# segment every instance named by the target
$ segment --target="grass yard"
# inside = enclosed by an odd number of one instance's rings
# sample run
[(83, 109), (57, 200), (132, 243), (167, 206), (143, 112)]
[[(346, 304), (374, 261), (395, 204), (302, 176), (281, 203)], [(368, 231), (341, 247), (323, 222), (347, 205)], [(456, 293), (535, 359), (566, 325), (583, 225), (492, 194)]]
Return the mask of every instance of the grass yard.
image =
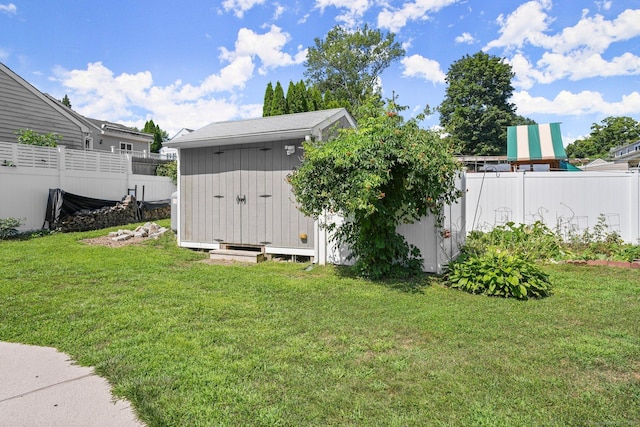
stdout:
[(640, 425), (640, 281), (639, 270), (561, 265), (544, 267), (554, 283), (554, 295), (543, 300), (519, 301), (470, 295), (427, 280), (412, 292), (401, 284), (380, 284), (346, 276), (335, 268), (271, 262), (255, 265), (212, 265), (200, 262), (206, 254), (177, 248), (171, 240), (119, 247), (90, 246), (80, 240), (107, 234), (103, 232), (60, 234), (29, 240), (0, 241), (0, 340), (56, 347), (84, 365), (91, 365), (114, 385), (115, 394), (130, 399), (141, 419), (152, 426), (267, 425), (503, 426)]

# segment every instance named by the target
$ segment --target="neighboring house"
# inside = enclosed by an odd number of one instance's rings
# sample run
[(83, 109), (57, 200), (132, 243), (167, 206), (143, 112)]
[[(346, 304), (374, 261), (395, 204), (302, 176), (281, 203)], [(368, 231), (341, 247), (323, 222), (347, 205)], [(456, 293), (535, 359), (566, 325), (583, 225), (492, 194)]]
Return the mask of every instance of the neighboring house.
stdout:
[(134, 129), (116, 123), (88, 118), (84, 119), (93, 125), (90, 127), (91, 133), (90, 138), (86, 143), (85, 148), (90, 149), (115, 152), (123, 152), (150, 153), (151, 146), (154, 136), (150, 134), (134, 130)]
[(627, 163), (629, 167), (638, 167), (640, 162), (640, 141), (636, 141), (634, 142), (620, 147), (616, 147), (610, 150), (610, 153), (614, 163)]
[(313, 139), (317, 141), (327, 140), (337, 127), (355, 127), (355, 121), (344, 108), (234, 121), (214, 123), (167, 142), (167, 147), (179, 149), (178, 218), (178, 242), (181, 247), (216, 249), (227, 247), (253, 247), (266, 253), (318, 257), (318, 228), (313, 219), (305, 216), (298, 210), (287, 176), (300, 165), (303, 152), (302, 141)]
[(162, 148), (159, 150), (162, 157), (168, 160), (177, 160), (178, 152), (177, 148), (171, 148), (164, 145), (168, 142), (172, 141), (177, 138), (186, 135), (194, 131), (191, 129), (183, 128), (179, 131), (172, 137), (168, 141), (164, 141)]
[(87, 150), (94, 150), (125, 153), (134, 152), (142, 156), (146, 153), (150, 153), (150, 148), (153, 141), (153, 135), (135, 130), (123, 125), (107, 121), (89, 118), (81, 115), (49, 95), (45, 94), (52, 102), (57, 102), (61, 108), (65, 109), (70, 114), (78, 120), (86, 125), (88, 129), (88, 133), (85, 139), (83, 148)]
[(53, 100), (38, 90), (3, 64), (0, 62), (0, 141), (7, 142), (17, 142), (16, 133), (21, 129), (30, 129), (42, 134), (54, 133), (60, 135), (62, 138), (59, 144), (70, 148), (83, 149), (86, 139), (89, 135), (89, 127), (87, 123), (79, 119), (60, 103)]
[(585, 165), (578, 167), (584, 171), (628, 171), (628, 166), (626, 162), (616, 163), (608, 161), (601, 159), (596, 159)]
[(17, 142), (16, 133), (21, 129), (30, 129), (42, 134), (54, 133), (63, 137), (58, 144), (69, 148), (80, 149), (91, 149), (116, 152), (150, 152), (150, 147), (153, 140), (153, 135), (133, 130), (125, 126), (111, 122), (87, 118), (67, 107), (50, 95), (42, 93), (7, 67), (0, 62), (0, 141), (9, 142)]

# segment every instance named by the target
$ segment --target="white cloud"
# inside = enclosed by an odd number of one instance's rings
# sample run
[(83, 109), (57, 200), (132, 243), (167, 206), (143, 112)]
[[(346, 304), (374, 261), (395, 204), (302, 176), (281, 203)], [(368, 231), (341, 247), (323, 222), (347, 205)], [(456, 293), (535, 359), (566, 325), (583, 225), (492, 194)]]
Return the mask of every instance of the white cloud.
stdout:
[(404, 3), (402, 7), (397, 9), (385, 8), (378, 16), (378, 27), (389, 29), (392, 32), (396, 33), (406, 25), (408, 21), (417, 20), (425, 20), (429, 18), (428, 13), (433, 12), (437, 12), (443, 8), (459, 1), (460, 0), (414, 0), (416, 1)]
[(429, 59), (417, 54), (411, 55), (413, 56), (406, 57), (401, 60), (401, 64), (405, 67), (402, 73), (403, 77), (417, 77), (435, 83), (445, 83), (445, 74), (441, 69), (440, 64), (436, 61)]
[(492, 41), (485, 46), (482, 50), (487, 50), (500, 47), (509, 48), (515, 47), (520, 48), (527, 42), (533, 45), (538, 46), (547, 44), (548, 36), (544, 34), (552, 20), (545, 11), (551, 8), (551, 0), (534, 0), (523, 4), (505, 18), (502, 14), (497, 18), (497, 22), (500, 26), (500, 37)]
[(241, 57), (259, 57), (262, 63), (259, 72), (264, 75), (268, 69), (273, 68), (298, 64), (302, 63), (306, 58), (307, 51), (299, 46), (295, 55), (291, 55), (281, 50), (290, 39), (289, 34), (283, 32), (279, 27), (272, 25), (268, 33), (262, 34), (258, 34), (247, 28), (243, 28), (239, 30), (237, 39), (235, 43), (235, 49), (232, 53), (225, 48), (221, 48), (221, 58), (227, 60), (233, 61)]
[[(581, 18), (574, 26), (564, 28), (556, 34), (547, 34), (552, 20), (547, 13), (551, 6), (549, 0), (535, 0), (523, 4), (506, 18), (500, 16), (498, 20), (501, 36), (487, 44), (483, 50), (502, 47), (508, 51), (514, 48), (519, 50), (510, 60), (516, 74), (516, 86), (527, 89), (535, 83), (550, 83), (560, 79), (579, 80), (594, 77), (604, 77), (640, 74), (640, 57), (629, 52), (610, 58), (604, 56), (612, 43), (626, 41), (640, 36), (640, 10), (625, 10), (613, 20), (605, 20), (601, 15), (589, 16), (586, 9)], [(524, 49), (528, 45), (545, 50), (535, 63), (525, 56), (520, 49)], [(528, 55), (534, 55), (534, 50), (527, 49)]]
[(336, 16), (336, 20), (344, 23), (347, 28), (354, 28), (359, 24), (363, 16), (371, 6), (371, 0), (315, 0), (315, 8), (320, 10), (323, 13), (326, 8), (332, 6), (336, 8), (346, 10), (343, 14)]
[(67, 71), (63, 69), (55, 70), (56, 79), (62, 84), (64, 93), (68, 94), (78, 112), (89, 117), (113, 121), (141, 128), (150, 117), (170, 134), (184, 127), (198, 128), (214, 121), (261, 116), (262, 104), (241, 105), (241, 95), (237, 91), (243, 89), (253, 75), (259, 58), (263, 72), (269, 69), (302, 63), (306, 56), (306, 50), (299, 47), (293, 56), (282, 51), (290, 36), (273, 25), (266, 34), (258, 34), (244, 28), (240, 30), (233, 51), (221, 48), (220, 59), (226, 64), (217, 73), (209, 75), (198, 84), (186, 84), (179, 80), (165, 86), (155, 86), (151, 72), (145, 71), (132, 74), (124, 73), (117, 75), (100, 62), (88, 64), (86, 69)]
[(595, 114), (603, 116), (617, 116), (637, 114), (640, 109), (640, 93), (635, 91), (623, 96), (621, 100), (616, 102), (609, 102), (605, 100), (601, 93), (593, 91), (583, 91), (576, 94), (568, 91), (562, 91), (553, 99), (532, 96), (526, 91), (520, 91), (513, 94), (512, 101), (516, 104), (518, 113), (526, 116), (532, 114), (546, 114), (569, 115), (577, 116), (591, 114)]
[(243, 17), (245, 12), (257, 5), (264, 3), (264, 0), (225, 0), (221, 3), (226, 12), (233, 11), (234, 15), (239, 18)]
[(469, 33), (465, 32), (461, 35), (456, 37), (454, 41), (459, 44), (465, 43), (463, 44), (472, 44), (476, 42), (475, 38)]
[(278, 3), (274, 4), (275, 8), (274, 14), (272, 18), (273, 21), (277, 20), (281, 17), (285, 10), (285, 7), (281, 5)]
[(11, 15), (15, 15), (17, 12), (17, 8), (15, 4), (11, 3), (7, 4), (0, 4), (0, 13), (5, 13)]

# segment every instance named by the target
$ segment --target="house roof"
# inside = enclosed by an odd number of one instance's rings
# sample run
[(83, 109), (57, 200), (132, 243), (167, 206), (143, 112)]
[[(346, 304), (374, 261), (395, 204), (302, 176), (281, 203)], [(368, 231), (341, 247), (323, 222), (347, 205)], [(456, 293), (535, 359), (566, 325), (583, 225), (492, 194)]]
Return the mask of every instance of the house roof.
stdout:
[(507, 128), (507, 159), (511, 161), (554, 160), (567, 158), (562, 141), (559, 123), (551, 123), (549, 124), (539, 124), (533, 125), (511, 126)]
[(43, 101), (43, 102), (51, 107), (67, 119), (79, 127), (83, 133), (88, 133), (89, 129), (85, 123), (79, 120), (72, 114), (69, 111), (63, 104), (49, 96), (48, 94), (41, 92), (24, 79), (15, 73), (7, 66), (0, 62), (0, 71), (4, 73), (30, 92)]
[(137, 139), (144, 142), (149, 142), (149, 140), (153, 140), (153, 135), (148, 133), (138, 131), (123, 125), (103, 120), (89, 118), (81, 115), (74, 110), (68, 107), (55, 98), (48, 94), (43, 94), (52, 102), (56, 103), (61, 108), (81, 122), (85, 124), (88, 128), (93, 128), (94, 130), (104, 134), (108, 132), (113, 133), (125, 134), (133, 139)]
[(299, 138), (304, 139), (306, 135), (310, 135), (318, 139), (322, 139), (322, 131), (337, 121), (344, 119), (355, 128), (355, 121), (345, 108), (333, 109), (257, 118), (242, 120), (212, 123), (202, 128), (167, 142), (167, 146), (179, 148), (255, 143), (278, 140), (283, 140)]

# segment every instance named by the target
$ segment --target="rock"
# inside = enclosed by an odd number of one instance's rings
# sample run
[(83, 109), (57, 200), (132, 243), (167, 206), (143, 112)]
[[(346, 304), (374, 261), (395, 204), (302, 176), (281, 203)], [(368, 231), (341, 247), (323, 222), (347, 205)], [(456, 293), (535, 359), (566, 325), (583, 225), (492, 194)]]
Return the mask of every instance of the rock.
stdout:
[(117, 241), (123, 241), (131, 239), (134, 236), (131, 234), (123, 234), (116, 237), (112, 238), (112, 240)]

